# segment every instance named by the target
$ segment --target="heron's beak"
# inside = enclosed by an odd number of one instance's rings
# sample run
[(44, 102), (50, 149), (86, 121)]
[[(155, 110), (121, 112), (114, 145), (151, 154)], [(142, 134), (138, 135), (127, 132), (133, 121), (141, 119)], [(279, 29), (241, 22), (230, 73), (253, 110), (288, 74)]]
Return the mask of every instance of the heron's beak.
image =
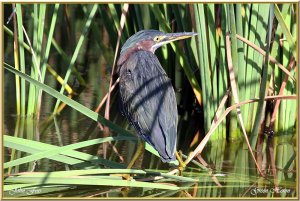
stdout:
[(181, 32), (179, 33), (168, 33), (160, 38), (160, 41), (156, 44), (154, 46), (155, 49), (161, 47), (162, 45), (170, 43), (174, 41), (185, 39), (198, 35), (198, 33), (192, 32)]
[(166, 37), (162, 40), (168, 43), (179, 40), (190, 38), (190, 37), (198, 35), (198, 33), (192, 32), (183, 32), (179, 33), (174, 33), (166, 34)]

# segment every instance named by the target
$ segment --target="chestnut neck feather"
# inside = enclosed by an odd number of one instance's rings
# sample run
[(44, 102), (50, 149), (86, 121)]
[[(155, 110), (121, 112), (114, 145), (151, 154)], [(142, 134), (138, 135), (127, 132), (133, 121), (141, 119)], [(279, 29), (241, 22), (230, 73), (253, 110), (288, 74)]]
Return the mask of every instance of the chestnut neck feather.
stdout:
[(121, 51), (121, 54), (118, 60), (117, 65), (120, 66), (129, 58), (131, 54), (137, 51), (143, 50), (145, 51), (149, 51), (153, 53), (153, 55), (156, 49), (153, 48), (154, 42), (150, 40), (146, 40), (138, 43), (132, 47), (124, 50), (126, 51)]

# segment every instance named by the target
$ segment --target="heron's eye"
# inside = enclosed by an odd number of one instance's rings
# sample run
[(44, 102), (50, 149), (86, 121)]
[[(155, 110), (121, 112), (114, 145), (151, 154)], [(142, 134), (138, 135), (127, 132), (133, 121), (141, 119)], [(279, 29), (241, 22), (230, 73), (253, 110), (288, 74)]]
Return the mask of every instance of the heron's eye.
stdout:
[(154, 41), (158, 42), (160, 38), (161, 37), (157, 36), (154, 38)]

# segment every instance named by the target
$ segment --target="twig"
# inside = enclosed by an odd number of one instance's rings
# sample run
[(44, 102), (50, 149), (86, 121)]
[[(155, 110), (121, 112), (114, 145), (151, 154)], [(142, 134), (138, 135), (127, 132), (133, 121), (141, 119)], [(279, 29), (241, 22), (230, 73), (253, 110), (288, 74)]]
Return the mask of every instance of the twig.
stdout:
[(275, 162), (274, 156), (274, 152), (273, 143), (274, 143), (273, 138), (269, 137), (268, 138), (267, 144), (268, 144), (270, 158), (271, 166), (273, 177), (275, 189), (273, 190), (278, 193), (279, 188), (278, 183), (277, 174)]
[[(114, 61), (113, 63), (111, 75), (109, 89), (108, 95), (106, 103), (105, 114), (105, 118), (109, 120), (110, 102), (110, 94), (112, 86), (113, 81), (113, 77), (115, 70), (116, 61), (119, 47), (120, 45), (121, 36), (124, 25), (125, 25), (126, 15), (128, 11), (129, 6), (130, 5), (125, 3), (123, 7), (123, 10), (120, 22), (120, 29), (118, 32), (118, 38), (115, 52)], [(110, 129), (106, 126), (104, 126), (104, 136), (108, 136), (109, 130)], [(103, 143), (103, 155), (105, 159), (106, 157), (106, 143)]]
[(197, 182), (193, 188), (193, 195), (191, 196), (196, 197), (197, 195), (197, 194), (199, 187), (198, 189), (198, 184)]
[(250, 185), (242, 195), (241, 197), (244, 197), (255, 185), (256, 187), (257, 182), (254, 182), (251, 186)]
[(214, 118), (212, 123), (211, 126), (213, 126), (217, 121), (221, 113), (222, 109), (223, 109), (226, 102), (231, 91), (229, 90), (231, 89), (228, 89), (225, 94), (220, 103)]
[[(248, 100), (241, 102), (240, 102), (229, 107), (225, 110), (218, 120), (210, 129), (203, 139), (193, 152), (191, 152), (186, 160), (184, 161), (186, 165), (193, 159), (196, 155), (201, 153), (205, 145), (208, 141), (210, 137), (214, 132), (219, 124), (223, 121), (230, 112), (240, 106), (254, 102), (260, 101), (259, 100), (259, 98), (255, 98), (253, 99)], [(265, 97), (265, 101), (276, 99), (295, 99), (296, 101), (297, 96), (295, 95), (283, 95), (281, 96), (267, 96)], [(167, 174), (176, 174), (178, 171), (178, 169), (175, 169), (171, 171)]]
[(192, 195), (185, 190), (183, 190), (184, 194), (188, 197), (194, 197)]
[[(272, 114), (272, 118), (271, 119), (269, 128), (272, 129), (273, 129), (274, 123), (275, 123), (276, 115), (277, 112), (279, 107), (280, 102), (280, 98), (279, 100), (276, 100), (275, 106)], [(279, 91), (279, 95), (282, 95), (284, 91), (284, 89), (287, 83), (288, 77), (288, 75), (286, 74), (282, 83), (281, 87)], [(292, 71), (295, 61), (294, 57), (293, 57), (290, 62), (289, 65), (289, 71)]]
[[(231, 55), (231, 54), (230, 35), (228, 33), (226, 36), (226, 42), (227, 58), (229, 74), (231, 87), (233, 96), (235, 103), (239, 103), (239, 98), (237, 92), (237, 87), (235, 79), (234, 71), (233, 66)], [(242, 116), (241, 112), (240, 107), (237, 107), (237, 114), (246, 142), (252, 157), (261, 176), (263, 174), (257, 162), (250, 144), (248, 139)]]
[(16, 8), (13, 6), (14, 7), (12, 12), (7, 21), (6, 24), (10, 24), (9, 23), (15, 14), (16, 12)]
[[(266, 52), (264, 50), (257, 46), (253, 43), (242, 37), (237, 34), (236, 35), (237, 39), (238, 39), (249, 45), (251, 47), (260, 53), (265, 57), (266, 56)], [(270, 61), (275, 64), (279, 66), (278, 67), (290, 77), (293, 81), (297, 81), (296, 80), (285, 67), (274, 58), (273, 57), (269, 55), (269, 61)]]
[[(216, 176), (213, 174), (212, 173), (211, 168), (209, 172), (208, 172), (212, 179), (216, 184), (218, 187), (222, 187), (222, 186)], [(199, 154), (196, 156), (200, 162), (201, 163), (206, 167), (209, 168), (208, 165), (208, 163), (202, 158), (200, 154)]]
[(105, 96), (104, 96), (102, 100), (95, 111), (97, 113), (99, 112), (106, 101), (108, 97), (109, 93), (111, 93), (115, 88), (119, 82), (119, 77), (114, 83), (110, 89), (109, 92), (107, 92)]
[(123, 157), (119, 152), (116, 147), (112, 142), (108, 142), (112, 147), (112, 148), (115, 153), (119, 158), (121, 162), (124, 162), (124, 158)]
[(200, 154), (199, 154), (196, 156), (200, 163), (207, 168), (208, 168), (208, 163), (204, 160)]
[[(113, 76), (115, 71), (115, 67), (118, 53), (118, 50), (120, 45), (121, 35), (123, 30), (124, 24), (125, 26), (126, 15), (128, 11), (129, 5), (130, 4), (124, 4), (123, 9), (123, 10), (120, 22), (120, 30), (118, 32), (118, 37), (116, 47), (112, 69), (110, 81), (109, 90), (107, 98), (105, 114), (105, 118), (108, 119), (109, 119), (109, 114), (110, 98), (110, 94), (113, 83)], [(105, 125), (104, 130), (107, 128)]]

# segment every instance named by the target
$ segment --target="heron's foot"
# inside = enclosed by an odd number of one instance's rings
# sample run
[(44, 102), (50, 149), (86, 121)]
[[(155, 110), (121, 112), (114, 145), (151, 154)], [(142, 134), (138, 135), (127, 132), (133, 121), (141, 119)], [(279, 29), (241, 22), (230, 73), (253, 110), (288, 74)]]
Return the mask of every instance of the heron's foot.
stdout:
[(130, 174), (123, 174), (121, 175), (123, 179), (123, 180), (127, 180), (128, 181), (132, 180), (132, 178)]
[(177, 169), (178, 169), (179, 173), (178, 172), (179, 176), (182, 176), (183, 170), (184, 170), (186, 166), (185, 163), (183, 163), (179, 165)]
[(129, 180), (127, 181), (133, 180), (133, 176), (132, 178), (131, 174), (124, 174), (126, 173), (122, 174), (120, 173), (118, 174), (110, 174), (110, 176), (115, 176), (120, 177), (124, 180)]
[(180, 156), (176, 150), (176, 157), (179, 163), (179, 165), (177, 169), (179, 170), (179, 174), (182, 175), (182, 173), (186, 166), (186, 164), (185, 164)]
[(184, 170), (186, 166), (184, 162), (183, 164), (179, 164), (176, 166), (171, 166), (169, 169), (169, 171), (178, 170), (178, 175), (181, 176), (183, 171)]

